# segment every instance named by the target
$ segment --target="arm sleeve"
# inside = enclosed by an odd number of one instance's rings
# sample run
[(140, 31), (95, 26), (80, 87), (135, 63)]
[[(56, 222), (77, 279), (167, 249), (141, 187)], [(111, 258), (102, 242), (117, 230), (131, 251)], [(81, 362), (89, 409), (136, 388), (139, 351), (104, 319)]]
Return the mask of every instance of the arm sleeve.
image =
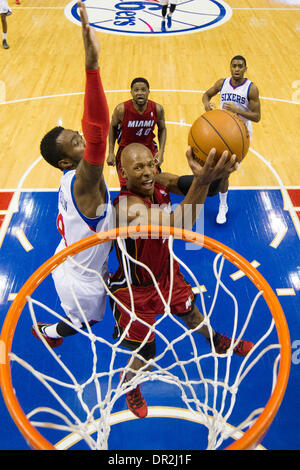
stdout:
[(94, 70), (86, 70), (86, 82), (84, 102), (84, 110), (82, 120), (82, 128), (86, 143), (86, 147), (84, 153), (84, 159), (89, 163), (95, 165), (100, 165), (104, 164), (109, 126), (109, 112), (107, 103), (101, 80), (99, 69)]
[(192, 175), (179, 176), (177, 184), (179, 189), (182, 193), (184, 195), (186, 195), (188, 192), (193, 181), (194, 176)]

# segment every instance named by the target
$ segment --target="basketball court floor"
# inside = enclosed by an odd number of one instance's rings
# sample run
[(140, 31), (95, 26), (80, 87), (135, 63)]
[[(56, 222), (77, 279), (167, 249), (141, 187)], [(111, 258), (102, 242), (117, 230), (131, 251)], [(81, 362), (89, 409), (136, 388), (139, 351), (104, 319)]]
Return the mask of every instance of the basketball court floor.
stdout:
[[(262, 119), (255, 125), (249, 152), (241, 167), (230, 179), (228, 222), (222, 226), (215, 223), (218, 198), (208, 198), (204, 207), (201, 230), (208, 236), (228, 246), (245, 258), (263, 275), (279, 299), (289, 328), (292, 354), (289, 382), (282, 404), (259, 448), (273, 450), (298, 450), (300, 441), (299, 395), (300, 379), (300, 256), (299, 252), (300, 222), (299, 150), (300, 146), (300, 65), (299, 58), (300, 2), (296, 0), (215, 1), (179, 0), (172, 27), (164, 34), (161, 30), (160, 8), (156, 1), (135, 1), (87, 0), (88, 11), (101, 44), (101, 72), (110, 110), (129, 97), (129, 84), (135, 76), (145, 76), (150, 82), (150, 98), (164, 105), (168, 133), (163, 170), (178, 174), (189, 174), (185, 158), (188, 131), (195, 118), (203, 113), (202, 94), (219, 78), (228, 76), (230, 58), (239, 53), (247, 58), (247, 75), (259, 87)], [(0, 50), (0, 114), (1, 118), (0, 151), (1, 164), (0, 181), (0, 328), (14, 298), (28, 277), (53, 254), (59, 241), (56, 229), (57, 201), (60, 174), (43, 162), (39, 155), (39, 143), (42, 136), (59, 122), (66, 127), (80, 130), (84, 84), (82, 45), (75, 2), (60, 0), (21, 0), (21, 6), (9, 1), (13, 13), (8, 19), (8, 39), (10, 50)], [(152, 415), (144, 420), (133, 419), (128, 414), (124, 396), (117, 401), (113, 409), (117, 422), (110, 428), (109, 449), (201, 449), (206, 436), (197, 423), (181, 417), (182, 404), (179, 392), (168, 384), (153, 380), (141, 385)], [(267, 355), (261, 366), (251, 372), (241, 387), (241, 397), (228, 424), (234, 427), (242, 420), (251, 399), (254, 410), (270, 391), (273, 363)], [(30, 332), (32, 322), (28, 311), (18, 322), (13, 350), (49, 374), (49, 354)], [(205, 300), (210, 306), (214, 290), (213, 257), (202, 250), (196, 251), (178, 244), (178, 253), (199, 276)], [(79, 335), (66, 339), (58, 354), (72, 366), (79, 383), (85, 381), (91, 366), (89, 348)], [(47, 395), (43, 386), (33, 379), (18, 364), (13, 365), (15, 393), (27, 412), (37, 404), (36, 397)], [(28, 445), (12, 420), (0, 394), (0, 450), (29, 450)], [(239, 311), (243, 317), (253, 296), (252, 288), (234, 266), (225, 266), (224, 275), (239, 303)], [(254, 341), (268, 328), (264, 307), (258, 303), (245, 335)], [(230, 334), (230, 300), (221, 298), (214, 319), (220, 332)], [(95, 327), (95, 333), (112, 342), (113, 318), (108, 304), (103, 322)], [(118, 192), (118, 182), (114, 168), (105, 166), (104, 175), (114, 197)], [(39, 295), (53, 307), (59, 308), (54, 288), (50, 281)], [(59, 392), (80, 415), (79, 403), (64, 390)], [(46, 430), (55, 445), (63, 438), (60, 432)], [(197, 338), (197, 347), (204, 354), (209, 348), (202, 338)], [(92, 405), (95, 392), (87, 387), (85, 400)], [(162, 325), (163, 334), (174, 334), (173, 325)], [(242, 360), (234, 356), (232, 365), (235, 370)], [(112, 252), (109, 269), (114, 270), (116, 260)], [(38, 321), (45, 321), (40, 312)]]

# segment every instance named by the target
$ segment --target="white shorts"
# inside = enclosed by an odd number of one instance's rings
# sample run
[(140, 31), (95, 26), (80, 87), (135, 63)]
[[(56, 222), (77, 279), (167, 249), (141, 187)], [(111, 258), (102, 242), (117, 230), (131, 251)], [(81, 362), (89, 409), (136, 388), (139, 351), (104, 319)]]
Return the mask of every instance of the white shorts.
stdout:
[[(60, 299), (62, 308), (72, 323), (79, 328), (86, 322), (95, 321), (101, 321), (105, 313), (106, 297), (106, 291), (99, 277), (95, 276), (89, 276), (81, 275), (67, 268), (64, 262), (53, 271), (52, 275), (57, 293)], [(108, 278), (108, 271), (105, 269), (103, 277), (106, 282)]]
[(7, 0), (0, 0), (0, 14), (6, 14), (8, 16), (12, 14), (12, 12), (8, 5), (8, 4)]
[(160, 4), (164, 6), (169, 4), (173, 4), (177, 5), (178, 4), (178, 0), (160, 0)]

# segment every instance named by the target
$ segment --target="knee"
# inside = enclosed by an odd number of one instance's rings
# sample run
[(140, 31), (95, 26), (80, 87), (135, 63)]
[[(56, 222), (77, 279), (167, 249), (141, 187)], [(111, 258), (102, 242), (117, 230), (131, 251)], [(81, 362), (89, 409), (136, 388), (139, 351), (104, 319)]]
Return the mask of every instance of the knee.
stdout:
[(148, 361), (155, 358), (156, 352), (156, 345), (155, 340), (154, 340), (149, 343), (146, 343), (140, 350), (138, 354), (142, 356), (145, 361)]

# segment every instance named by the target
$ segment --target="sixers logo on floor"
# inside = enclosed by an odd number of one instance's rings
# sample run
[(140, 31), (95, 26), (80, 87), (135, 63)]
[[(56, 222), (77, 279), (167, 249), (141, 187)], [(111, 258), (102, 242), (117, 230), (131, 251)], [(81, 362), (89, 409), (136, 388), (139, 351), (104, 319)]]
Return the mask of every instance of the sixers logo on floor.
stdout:
[[(95, 28), (106, 33), (140, 36), (175, 35), (190, 33), (194, 33), (219, 26), (226, 22), (231, 18), (232, 10), (226, 3), (221, 0), (179, 0), (176, 10), (174, 14), (171, 27), (167, 27), (165, 32), (162, 31), (162, 25), (161, 6), (159, 0), (146, 0), (142, 1), (126, 0), (86, 0), (85, 3), (89, 17), (90, 24)], [(81, 23), (76, 1), (73, 1), (65, 7), (65, 14), (69, 20), (77, 24)]]

